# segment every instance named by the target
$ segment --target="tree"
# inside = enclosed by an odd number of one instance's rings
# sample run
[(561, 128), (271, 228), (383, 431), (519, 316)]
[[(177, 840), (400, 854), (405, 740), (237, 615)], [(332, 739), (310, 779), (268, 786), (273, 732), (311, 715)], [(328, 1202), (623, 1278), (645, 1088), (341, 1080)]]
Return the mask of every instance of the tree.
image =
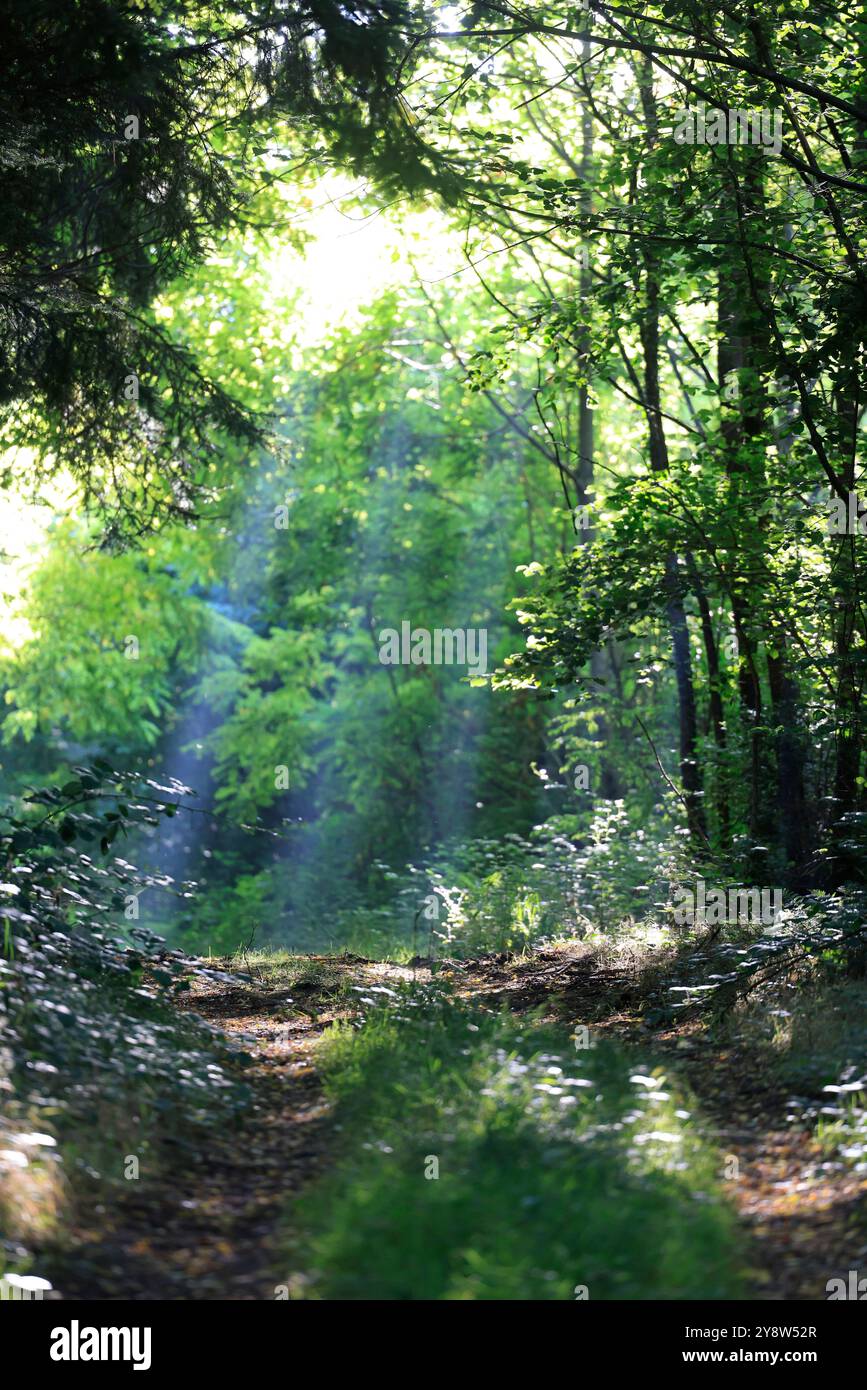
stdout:
[(2, 278), (0, 282), (0, 444), (26, 451), (7, 464), (6, 482), (66, 467), (82, 484), (85, 502), (106, 515), (105, 543), (142, 533), (167, 517), (189, 520), (221, 481), (220, 453), (227, 436), (253, 447), (267, 439), (267, 420), (201, 371), (188, 342), (172, 334), (152, 311), (156, 297), (200, 260), (232, 226), (265, 227), (274, 214), (268, 195), (277, 180), (328, 159), (359, 165), (388, 182), (399, 165), (404, 182), (438, 177), (393, 94), (408, 44), (404, 27), (414, 9), (400, 0), (364, 1), (349, 11), (328, 0), (286, 8), (264, 0), (251, 6), (81, 0), (73, 14), (64, 0), (9, 0), (0, 19), (5, 75), (0, 111), (0, 154), (3, 170)]

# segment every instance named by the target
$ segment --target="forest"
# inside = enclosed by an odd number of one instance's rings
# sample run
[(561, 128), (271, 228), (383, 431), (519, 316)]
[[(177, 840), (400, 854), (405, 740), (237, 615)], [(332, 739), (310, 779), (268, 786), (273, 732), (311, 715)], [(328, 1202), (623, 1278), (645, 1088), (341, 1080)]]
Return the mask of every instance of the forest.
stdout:
[(71, 1308), (78, 1302), (297, 1301), (826, 1302), (867, 1298), (867, 463), (867, 14), (844, 0), (51, 0), (0, 0), (0, 853), (0, 1297)]

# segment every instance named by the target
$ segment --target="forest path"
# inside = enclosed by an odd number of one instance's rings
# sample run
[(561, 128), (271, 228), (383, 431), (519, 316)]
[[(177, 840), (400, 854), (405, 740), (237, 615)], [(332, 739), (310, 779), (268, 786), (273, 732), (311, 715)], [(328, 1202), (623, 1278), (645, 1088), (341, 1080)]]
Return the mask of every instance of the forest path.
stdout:
[[(300, 973), (289, 981), (273, 971), (231, 984), (198, 981), (182, 1006), (204, 1017), (244, 1047), (252, 1061), (243, 1073), (254, 1094), (244, 1126), (214, 1136), (210, 1151), (189, 1162), (181, 1155), (159, 1179), (127, 1184), (115, 1211), (99, 1213), (91, 1232), (79, 1232), (74, 1264), (61, 1286), (65, 1298), (240, 1300), (285, 1297), (285, 1257), (279, 1249), (287, 1208), (304, 1187), (331, 1166), (330, 1111), (314, 1056), (326, 1027), (349, 1014), (353, 994), (400, 981), (431, 979), (431, 970), (338, 956), (301, 958)], [(695, 1022), (653, 1030), (641, 1019), (635, 976), (628, 967), (603, 965), (581, 947), (571, 951), (552, 950), (513, 960), (491, 955), (467, 962), (440, 962), (436, 970), (464, 1000), (565, 1025), (588, 1024), (592, 1035), (611, 1038), (636, 1050), (636, 1061), (664, 1064), (695, 1096), (697, 1121), (733, 1171), (727, 1185), (748, 1237), (753, 1298), (824, 1300), (827, 1280), (863, 1266), (867, 1257), (867, 1176), (827, 1162), (805, 1123), (791, 1122), (792, 1099), (762, 1074), (754, 1058), (733, 1048), (720, 1049)]]
[(183, 1201), (159, 1258), (175, 1271), (179, 1288), (193, 1286), (199, 1298), (272, 1299), (283, 1296), (284, 1262), (274, 1240), (290, 1199), (330, 1165), (329, 1108), (315, 1063), (315, 1050), (326, 1028), (347, 1013), (345, 991), (411, 978), (411, 970), (386, 963), (367, 962), (351, 957), (305, 957), (313, 967), (309, 981), (295, 981), (290, 988), (261, 979), (237, 988), (198, 983), (188, 1006), (243, 1045), (253, 1060), (243, 1075), (255, 1094), (254, 1107), (245, 1124), (240, 1151), (237, 1134), (227, 1135), (194, 1184), (193, 1208)]
[[(401, 967), (360, 961), (352, 957), (308, 958), (314, 979), (308, 985), (239, 980), (235, 985), (197, 979), (178, 1007), (205, 1018), (242, 1046), (252, 1062), (241, 1073), (254, 1097), (241, 1129), (230, 1127), (212, 1136), (207, 1153), (171, 1156), (158, 1176), (124, 1184), (116, 1203), (96, 1206), (83, 1220), (56, 1285), (65, 1299), (200, 1300), (274, 1300), (285, 1272), (276, 1240), (285, 1210), (295, 1194), (329, 1165), (329, 1108), (314, 1061), (315, 1049), (327, 1026), (346, 1013), (345, 989), (411, 977), (412, 972)], [(313, 963), (323, 962), (319, 980)]]

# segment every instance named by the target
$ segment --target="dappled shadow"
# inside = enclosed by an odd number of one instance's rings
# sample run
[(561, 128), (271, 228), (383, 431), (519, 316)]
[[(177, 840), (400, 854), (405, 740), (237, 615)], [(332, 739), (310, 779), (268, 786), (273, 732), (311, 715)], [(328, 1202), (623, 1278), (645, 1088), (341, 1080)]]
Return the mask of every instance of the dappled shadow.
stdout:
[[(587, 1024), (601, 1036), (615, 1036), (628, 1043), (651, 1045), (697, 1098), (696, 1123), (721, 1151), (721, 1175), (749, 1238), (753, 1297), (774, 1300), (825, 1300), (827, 1280), (867, 1266), (867, 1175), (828, 1159), (813, 1134), (805, 1101), (793, 1099), (790, 1088), (766, 1071), (759, 1053), (732, 1039), (716, 1040), (696, 1018), (687, 1014), (650, 1025), (666, 982), (672, 980), (670, 958), (649, 969), (641, 962), (632, 970), (600, 963), (591, 951), (579, 948), (514, 959), (483, 957), (462, 964), (454, 977), (463, 997), (500, 1002), (515, 1011), (534, 1010), (539, 1017), (570, 1025)], [(706, 967), (703, 951), (682, 952), (681, 970)]]
[(238, 1070), (252, 1092), (252, 1103), (242, 1123), (212, 1135), (204, 1152), (174, 1152), (169, 1138), (157, 1174), (124, 1184), (109, 1210), (100, 1184), (93, 1184), (92, 1205), (77, 1216), (66, 1257), (58, 1251), (53, 1262), (56, 1286), (65, 1299), (197, 1300), (274, 1298), (280, 1279), (280, 1258), (271, 1245), (279, 1217), (298, 1192), (326, 1165), (329, 1143), (329, 1111), (310, 1057), (328, 1019), (315, 1026), (307, 1018), (275, 1023), (268, 992), (257, 995), (254, 1011), (249, 990), (231, 987), (210, 989), (194, 996), (187, 1007), (212, 1020), (247, 1046), (253, 1063)]

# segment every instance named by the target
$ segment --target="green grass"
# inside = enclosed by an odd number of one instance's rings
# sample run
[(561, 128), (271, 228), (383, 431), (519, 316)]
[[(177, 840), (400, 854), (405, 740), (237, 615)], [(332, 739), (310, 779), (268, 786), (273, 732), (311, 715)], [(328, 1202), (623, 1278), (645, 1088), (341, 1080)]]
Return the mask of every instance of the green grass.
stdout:
[[(440, 986), (408, 989), (370, 1009), (362, 1025), (333, 1028), (320, 1052), (328, 1090), (333, 1099), (341, 1152), (332, 1175), (291, 1214), (292, 1296), (340, 1299), (575, 1299), (584, 1285), (591, 1299), (735, 1298), (741, 1290), (734, 1219), (719, 1191), (719, 1158), (702, 1144), (682, 1102), (658, 1075), (652, 1085), (633, 1081), (636, 1061), (608, 1044), (578, 1052), (566, 1037), (513, 1019), (466, 1008)], [(436, 1158), (440, 1177), (425, 1177)]]
[(320, 960), (304, 954), (275, 950), (260, 950), (231, 957), (231, 965), (236, 965), (256, 982), (269, 989), (296, 990), (325, 997), (343, 995), (352, 981), (340, 964), (340, 957)]

